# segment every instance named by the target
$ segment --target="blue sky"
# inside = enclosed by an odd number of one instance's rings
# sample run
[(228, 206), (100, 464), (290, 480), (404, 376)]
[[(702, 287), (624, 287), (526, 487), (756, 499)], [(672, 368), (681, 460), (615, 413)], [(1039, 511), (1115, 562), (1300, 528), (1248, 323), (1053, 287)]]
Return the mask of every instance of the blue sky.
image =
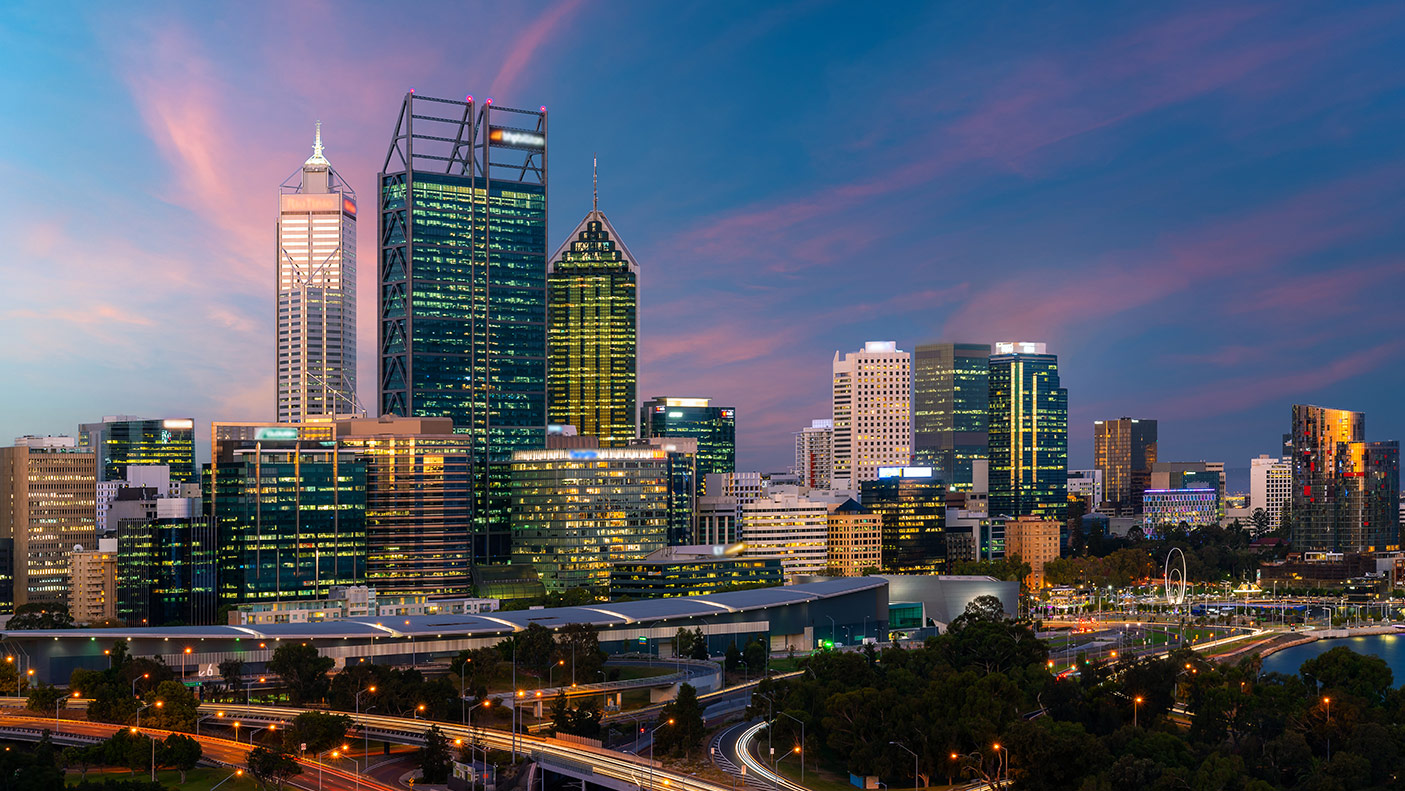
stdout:
[[(1071, 465), (1090, 465), (1092, 420), (1126, 414), (1160, 419), (1163, 459), (1222, 459), (1233, 467), (1275, 447), (1296, 400), (1367, 411), (1369, 439), (1405, 436), (1398, 355), (1405, 275), (1405, 8), (1393, 3), (897, 3), (873, 10), (846, 3), (656, 3), (384, 4), (309, 3), (7, 5), (0, 13), (0, 227), (7, 297), (0, 305), (0, 435), (67, 432), (104, 414), (191, 415), (199, 420), (268, 418), (272, 409), (272, 247), (276, 186), (308, 156), (313, 122), (323, 121), (328, 157), (368, 202), (403, 92), (476, 97), (551, 110), (551, 246), (589, 209), (591, 154), (599, 154), (601, 205), (641, 261), (641, 394), (705, 394), (738, 407), (741, 466), (776, 470), (789, 464), (792, 431), (825, 414), (831, 356), (883, 338), (909, 349), (923, 341), (1043, 340), (1060, 356), (1070, 401)], [(361, 232), (361, 400), (374, 403), (374, 231)]]

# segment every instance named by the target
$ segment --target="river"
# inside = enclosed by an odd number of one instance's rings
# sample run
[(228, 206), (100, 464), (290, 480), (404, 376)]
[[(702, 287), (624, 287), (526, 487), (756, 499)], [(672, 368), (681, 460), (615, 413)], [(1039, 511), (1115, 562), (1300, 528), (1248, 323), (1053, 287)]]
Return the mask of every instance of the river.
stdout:
[(1393, 685), (1398, 686), (1405, 684), (1405, 634), (1387, 634), (1338, 639), (1325, 639), (1279, 651), (1263, 659), (1263, 672), (1275, 672), (1296, 675), (1302, 663), (1339, 646), (1344, 646), (1359, 653), (1380, 656), (1390, 667), (1394, 675)]

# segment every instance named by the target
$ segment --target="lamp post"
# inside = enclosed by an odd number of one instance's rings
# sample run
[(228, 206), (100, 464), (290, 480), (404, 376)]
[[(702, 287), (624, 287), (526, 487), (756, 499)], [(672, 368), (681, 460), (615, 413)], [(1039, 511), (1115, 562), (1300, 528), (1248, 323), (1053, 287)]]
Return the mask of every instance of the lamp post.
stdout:
[(958, 754), (955, 751), (950, 754), (950, 763), (948, 769), (948, 786), (954, 785), (954, 768), (959, 758)]
[(554, 671), (556, 667), (565, 665), (565, 659), (560, 660), (549, 668), (548, 685), (549, 689), (554, 687)]
[(272, 731), (276, 731), (277, 727), (277, 723), (272, 723), (262, 728), (252, 729), (249, 735), (250, 743), (251, 747), (254, 743), (254, 738), (257, 733), (264, 730)]
[[(155, 763), (155, 739), (152, 737), (148, 737), (151, 744), (151, 765), (150, 774), (153, 784), (156, 780)], [(138, 727), (131, 727), (131, 733), (135, 735), (140, 732)]]
[(149, 673), (147, 673), (138, 678), (133, 679), (131, 683), (131, 693), (133, 697), (136, 697), (135, 687), (139, 681), (145, 679), (149, 679)]
[(1009, 754), (1008, 749), (1004, 749), (999, 743), (994, 743), (992, 748), (996, 751), (997, 757), (997, 765), (996, 778), (999, 783), (1003, 772), (1006, 780), (1008, 780), (1008, 758)]
[(778, 766), (782, 760), (792, 754), (800, 754), (802, 762), (803, 763), (804, 754), (801, 747), (798, 745), (793, 748), (792, 753), (787, 753), (776, 759), (773, 765), (773, 773), (779, 778)]
[(836, 628), (835, 620), (832, 616), (826, 615), (826, 616), (831, 622), (831, 643), (836, 639), (837, 626)]
[(461, 681), (460, 693), (461, 703), (461, 723), (467, 723), (466, 694), (466, 678), (465, 674), (466, 668), (471, 658), (465, 657), (460, 669)]
[(1330, 698), (1324, 696), (1322, 700), (1325, 712), (1327, 728), (1326, 743), (1326, 754), (1327, 762), (1330, 763)]
[(163, 701), (156, 701), (153, 703), (144, 705), (139, 707), (135, 716), (135, 727), (140, 729), (140, 713), (146, 708), (154, 706), (160, 709), (163, 705)]
[(919, 773), (919, 759), (918, 754), (913, 751), (905, 745), (897, 741), (890, 741), (888, 744), (898, 746), (913, 755), (914, 759), (914, 791), (917, 791), (920, 780)]
[[(805, 745), (806, 741), (805, 736), (805, 722), (783, 711), (780, 714), (798, 723), (801, 728), (801, 748)], [(801, 770), (801, 783), (804, 783), (805, 772), (804, 753), (800, 747), (797, 747), (796, 752), (801, 754), (800, 762)]]
[(1138, 728), (1138, 707), (1143, 702), (1143, 698), (1137, 695), (1134, 699), (1134, 728)]
[[(59, 711), (66, 702), (66, 699), (60, 698), (56, 703), (55, 722), (56, 728), (59, 722)], [(76, 691), (71, 693), (71, 698), (76, 699), (80, 697), (80, 693)]]
[[(251, 687), (254, 681), (250, 681), (246, 683), (246, 706), (251, 704)], [(266, 677), (259, 677), (256, 683), (266, 683)]]
[(653, 736), (659, 730), (663, 728), (674, 724), (674, 719), (669, 719), (664, 723), (650, 731), (649, 756), (649, 790), (653, 791), (654, 787), (654, 765), (653, 754), (654, 740)]
[[(359, 722), (361, 694), (369, 693), (374, 694), (377, 688), (373, 685), (369, 685), (366, 689), (358, 691), (355, 695), (355, 703), (358, 720), (358, 724), (362, 731), (363, 735), (363, 753), (369, 755), (367, 729), (364, 723)], [(356, 787), (360, 789), (360, 775), (358, 770), (356, 783)]]
[(244, 770), (242, 769), (238, 769), (223, 780), (211, 787), (210, 791), (214, 791), (229, 780), (235, 777), (242, 777)]
[(181, 679), (183, 683), (187, 675), (187, 661), (192, 653), (192, 648), (188, 647), (185, 647), (182, 656), (182, 674)]

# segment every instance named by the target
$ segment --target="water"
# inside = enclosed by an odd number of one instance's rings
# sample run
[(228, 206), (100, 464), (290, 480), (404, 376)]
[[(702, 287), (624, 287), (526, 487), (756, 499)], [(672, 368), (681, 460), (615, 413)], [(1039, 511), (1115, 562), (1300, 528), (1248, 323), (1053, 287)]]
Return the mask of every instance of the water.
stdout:
[(1387, 662), (1393, 673), (1393, 686), (1405, 685), (1405, 634), (1387, 634), (1339, 639), (1325, 639), (1279, 651), (1265, 658), (1262, 667), (1263, 671), (1296, 675), (1302, 663), (1339, 646), (1345, 646), (1358, 653), (1378, 656)]

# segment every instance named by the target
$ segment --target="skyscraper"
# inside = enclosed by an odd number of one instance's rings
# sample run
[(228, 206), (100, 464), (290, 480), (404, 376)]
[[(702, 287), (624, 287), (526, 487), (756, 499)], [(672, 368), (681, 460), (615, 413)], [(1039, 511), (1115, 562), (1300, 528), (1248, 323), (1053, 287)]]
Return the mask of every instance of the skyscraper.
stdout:
[(1290, 460), (1262, 454), (1258, 457), (1251, 460), (1249, 506), (1251, 514), (1262, 509), (1266, 518), (1266, 531), (1276, 531), (1280, 528), (1282, 509), (1291, 501), (1292, 479), (1292, 465)]
[(912, 379), (913, 403), (913, 463), (932, 467), (935, 475), (947, 484), (949, 491), (969, 491), (972, 486), (972, 460), (988, 458), (988, 387), (990, 344), (938, 343), (918, 345), (913, 356)]
[(1062, 520), (1066, 512), (1067, 462), (1067, 391), (1060, 386), (1057, 355), (1047, 353), (1044, 343), (1006, 342), (995, 344), (995, 353), (990, 359), (989, 398), (989, 513), (994, 516), (1036, 516)]
[(946, 486), (928, 467), (895, 467), (880, 469), (877, 479), (861, 483), (861, 501), (864, 508), (881, 516), (881, 566), (887, 574), (917, 574), (938, 573), (946, 569), (945, 502)]
[(356, 195), (324, 156), (319, 121), (311, 157), (280, 186), (277, 228), (276, 347), (277, 416), (279, 422), (301, 422), (310, 416), (361, 412), (356, 394)]
[(1124, 417), (1118, 419), (1094, 421), (1094, 445), (1095, 467), (1103, 473), (1104, 498), (1108, 509), (1122, 515), (1129, 515), (1141, 511), (1142, 492), (1149, 488), (1152, 465), (1157, 462), (1157, 421)]
[(193, 420), (188, 418), (145, 419), (123, 415), (103, 417), (102, 422), (79, 424), (78, 449), (96, 453), (98, 481), (127, 481), (129, 476), (129, 468), (162, 465), (169, 467), (169, 480), (182, 483), (199, 483), (199, 478), (194, 459)]
[(637, 435), (637, 262), (598, 205), (598, 191), (592, 208), (552, 257), (548, 272), (548, 413), (552, 424), (576, 425), (579, 434), (597, 436), (602, 447), (623, 446)]
[(708, 398), (686, 398), (657, 396), (640, 406), (641, 437), (691, 437), (697, 439), (697, 471), (700, 494), (706, 493), (705, 475), (735, 472), (735, 441), (736, 421), (735, 408), (712, 406)]
[(1292, 406), (1292, 471), (1291, 540), (1296, 551), (1372, 552), (1395, 548), (1398, 544), (1398, 510), (1399, 476), (1398, 443), (1365, 443), (1365, 413), (1296, 404)]
[(386, 415), (447, 417), (473, 441), (474, 500), (471, 557), (475, 563), (507, 563), (510, 555), (508, 467), (513, 450), (542, 448), (546, 427), (547, 113), (474, 102), (422, 96), (407, 93), (379, 179), (379, 412)]
[(843, 358), (836, 351), (832, 365), (833, 459), (832, 486), (837, 489), (853, 490), (858, 488), (861, 482), (876, 479), (879, 466), (908, 466), (912, 458), (911, 383), (911, 361), (909, 353), (897, 349), (895, 342), (867, 341), (863, 350), (846, 354)]

